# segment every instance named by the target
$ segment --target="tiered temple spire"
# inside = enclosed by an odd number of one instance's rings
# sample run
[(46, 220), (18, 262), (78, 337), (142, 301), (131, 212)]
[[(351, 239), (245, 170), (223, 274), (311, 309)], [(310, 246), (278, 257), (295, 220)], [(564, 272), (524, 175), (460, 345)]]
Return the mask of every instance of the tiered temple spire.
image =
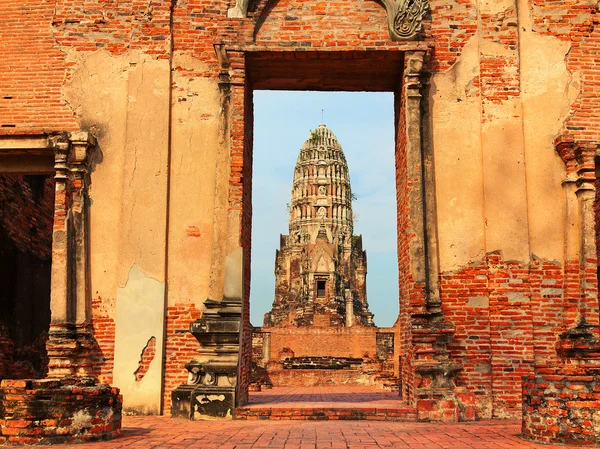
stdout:
[(289, 235), (281, 237), (281, 246), (276, 255), (276, 291), (272, 311), (265, 316), (265, 326), (286, 325), (315, 325), (315, 315), (326, 316), (325, 320), (321, 319), (316, 321), (333, 325), (373, 325), (373, 316), (369, 310), (366, 298), (366, 275), (367, 269), (366, 252), (362, 250), (362, 238), (353, 234), (352, 194), (348, 167), (342, 147), (331, 130), (322, 124), (312, 131), (300, 150), (293, 177), (289, 230)]

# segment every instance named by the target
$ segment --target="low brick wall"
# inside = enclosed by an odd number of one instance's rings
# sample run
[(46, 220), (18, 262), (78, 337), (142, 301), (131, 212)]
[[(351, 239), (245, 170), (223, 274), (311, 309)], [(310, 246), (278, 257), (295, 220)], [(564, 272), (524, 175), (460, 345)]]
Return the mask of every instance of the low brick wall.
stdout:
[(580, 367), (570, 366), (561, 368), (537, 368), (534, 375), (524, 376), (523, 381), (523, 397), (522, 438), (544, 443), (561, 443), (585, 446), (596, 445), (600, 443), (600, 368)]
[(0, 384), (0, 444), (16, 445), (27, 444), (45, 444), (81, 442), (110, 439), (120, 435), (122, 400), (118, 389), (107, 385), (97, 384), (90, 378), (68, 378), (57, 380), (52, 379), (36, 380), (3, 380)]

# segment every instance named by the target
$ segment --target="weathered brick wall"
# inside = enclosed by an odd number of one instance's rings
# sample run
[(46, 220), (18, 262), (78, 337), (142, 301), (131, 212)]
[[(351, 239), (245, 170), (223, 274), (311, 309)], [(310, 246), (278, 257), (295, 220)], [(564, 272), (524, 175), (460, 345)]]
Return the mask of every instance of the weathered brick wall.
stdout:
[(65, 131), (78, 129), (73, 113), (62, 100), (61, 89), (65, 80), (65, 55), (54, 38), (52, 26), (56, 4), (55, 0), (27, 0), (21, 3), (1, 2), (0, 11), (4, 24), (0, 33), (3, 44), (2, 52), (3, 58), (10, 69), (0, 74), (0, 133), (12, 133), (52, 131), (57, 130)]
[[(219, 77), (219, 69), (213, 43), (227, 41), (244, 47), (256, 32), (256, 42), (261, 50), (297, 50), (295, 56), (314, 50), (342, 52), (397, 49), (399, 44), (390, 42), (383, 7), (372, 1), (319, 1), (283, 0), (275, 4), (256, 28), (253, 21), (266, 3), (262, 0), (251, 8), (250, 19), (226, 19), (226, 11), (233, 2), (228, 0), (176, 3), (161, 1), (142, 7), (132, 1), (109, 3), (99, 1), (81, 2), (61, 1), (29, 1), (18, 3), (3, 2), (0, 9), (5, 24), (0, 31), (5, 65), (11, 69), (0, 75), (0, 133), (61, 131), (94, 125), (84, 121), (65, 102), (61, 91), (84, 56), (101, 50), (117, 56), (134, 50), (167, 60), (172, 50), (190, 55), (201, 63), (193, 68), (176, 66), (172, 69), (181, 77)], [(533, 360), (538, 364), (553, 363), (555, 334), (576, 319), (580, 266), (575, 261), (557, 262), (535, 260), (529, 264), (506, 261), (490, 247), (491, 254), (441, 274), (441, 294), (447, 319), (456, 326), (456, 335), (451, 344), (451, 353), (466, 366), (460, 380), (477, 394), (480, 416), (490, 416), (492, 405), (497, 416), (518, 414), (518, 376), (529, 372)], [(467, 41), (474, 37), (499, 44), (504, 56), (483, 55), (468, 95), (481, 97), (483, 123), (494, 119), (486, 113), (494, 106), (520, 97), (517, 10), (509, 7), (503, 14), (479, 13), (470, 0), (431, 0), (431, 18), (426, 22), (426, 42), (432, 46), (428, 66), (433, 73), (446, 73), (456, 67)], [(597, 65), (597, 48), (600, 41), (594, 2), (574, 0), (551, 2), (532, 0), (530, 4), (535, 33), (555, 37), (571, 46), (565, 58), (569, 72), (578, 79), (579, 92), (563, 129), (576, 139), (597, 140), (600, 129)], [(400, 103), (397, 107), (397, 150), (398, 256), (401, 304), (395, 355), (402, 358), (403, 386), (405, 395), (413, 389), (410, 340), (411, 314), (422, 310), (423, 288), (412, 279), (408, 249), (411, 236), (407, 197), (412, 185), (406, 177), (405, 132)], [(251, 139), (245, 79), (237, 79), (234, 95), (231, 141), (230, 203), (243, 212), (241, 244), (249, 255), (251, 154), (247, 144)], [(170, 390), (186, 380), (183, 365), (196, 354), (197, 342), (190, 336), (176, 331), (186, 328), (200, 313), (191, 305), (171, 305), (167, 314), (165, 410), (170, 400)], [(93, 324), (100, 351), (95, 359), (97, 372), (105, 382), (111, 379), (114, 326), (112, 317), (114, 298), (93, 298)], [(230, 52), (238, 75), (243, 62), (240, 53)], [(244, 321), (249, 336), (248, 305), (246, 301)], [(171, 12), (173, 25), (171, 41)]]
[(181, 385), (187, 383), (188, 372), (185, 370), (184, 365), (198, 356), (199, 344), (195, 338), (189, 331), (189, 324), (202, 316), (193, 304), (179, 304), (167, 308), (167, 325), (165, 339), (165, 355), (163, 411), (168, 414), (171, 409), (171, 392)]
[(267, 369), (267, 379), (274, 387), (315, 387), (348, 386), (367, 386), (379, 388), (383, 390), (389, 388), (389, 384), (384, 382), (389, 379), (381, 376), (376, 367), (370, 365), (357, 369), (342, 369), (338, 370), (330, 369), (285, 369), (275, 362), (269, 362)]
[(280, 353), (286, 348), (292, 349), (296, 357), (305, 356), (362, 357), (375, 358), (377, 354), (376, 341), (377, 328), (354, 326), (349, 328), (345, 327), (292, 327), (270, 328), (271, 338), (271, 345), (270, 360), (280, 360)]
[(402, 379), (402, 397), (411, 403), (412, 399), (411, 395), (414, 388), (414, 373), (411, 366), (413, 356), (411, 339), (412, 315), (414, 311), (423, 309), (424, 302), (423, 285), (417, 285), (414, 281), (411, 270), (409, 242), (415, 236), (410, 229), (412, 225), (409, 214), (410, 208), (408, 200), (412, 188), (408, 178), (407, 156), (406, 151), (407, 140), (405, 115), (401, 112), (405, 110), (405, 86), (401, 86), (396, 93), (395, 98), (396, 138), (395, 158), (396, 180), (397, 226), (397, 237), (399, 292), (400, 301), (399, 310), (399, 318), (395, 325), (399, 328), (399, 340), (396, 344), (399, 352), (400, 375)]
[(559, 443), (588, 446), (596, 445), (600, 437), (600, 426), (596, 418), (600, 404), (600, 376), (597, 368), (593, 369), (582, 367), (565, 367), (561, 368), (537, 368), (535, 375), (525, 376), (523, 383), (523, 438), (545, 443)]
[(102, 299), (99, 295), (92, 298), (92, 324), (93, 332), (97, 345), (94, 349), (91, 359), (92, 366), (91, 373), (96, 376), (101, 383), (111, 384), (113, 379), (114, 348), (115, 340), (115, 324), (113, 314), (109, 308), (111, 303)]
[[(251, 235), (252, 227), (252, 170), (253, 148), (253, 97), (250, 84), (245, 80), (244, 90), (237, 91), (234, 95), (232, 130), (232, 156), (236, 157), (238, 151), (235, 146), (242, 142), (243, 164), (240, 182), (243, 186), (242, 195), (242, 221), (240, 243), (244, 251), (243, 270), (243, 292), (242, 329), (237, 391), (237, 404), (243, 404), (247, 402), (247, 389), (252, 380), (252, 326), (250, 322), (251, 253), (252, 243)], [(232, 162), (231, 179), (237, 178), (239, 167)], [(232, 61), (235, 65), (242, 64), (242, 59)], [(243, 110), (236, 102), (243, 101)], [(243, 125), (243, 140), (239, 137), (242, 133)]]
[(536, 31), (543, 35), (554, 36), (563, 41), (570, 42), (571, 48), (566, 57), (567, 68), (572, 73), (576, 73), (580, 78), (580, 92), (577, 99), (571, 106), (570, 114), (564, 126), (565, 133), (570, 135), (577, 140), (598, 141), (600, 134), (600, 118), (594, 112), (600, 108), (600, 98), (597, 93), (600, 88), (600, 80), (597, 75), (597, 49), (600, 42), (600, 30), (598, 26), (599, 20), (596, 1), (563, 0), (559, 2), (548, 2), (537, 0), (532, 0), (533, 18), (535, 23)]
[(2, 175), (0, 179), (0, 222), (3, 234), (7, 236), (21, 252), (31, 253), (41, 259), (49, 259), (51, 255), (53, 217), (54, 211), (54, 181), (53, 177), (33, 176), (16, 176)]
[[(88, 380), (76, 380), (72, 378), (64, 380), (5, 380), (0, 383), (0, 444), (15, 445), (65, 443), (105, 440), (121, 435), (121, 399), (118, 389), (105, 385), (98, 385)], [(52, 396), (52, 406), (48, 406), (48, 396)]]

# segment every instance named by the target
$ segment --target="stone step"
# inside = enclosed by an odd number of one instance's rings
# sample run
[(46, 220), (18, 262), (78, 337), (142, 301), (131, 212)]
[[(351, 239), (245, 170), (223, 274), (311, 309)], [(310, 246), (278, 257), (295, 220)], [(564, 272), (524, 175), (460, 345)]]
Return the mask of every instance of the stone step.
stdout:
[(234, 419), (239, 420), (349, 420), (389, 421), (404, 422), (417, 422), (417, 416), (416, 409), (408, 407), (398, 408), (377, 408), (355, 407), (325, 407), (321, 408), (317, 407), (313, 408), (301, 407), (254, 407), (241, 407), (234, 410)]

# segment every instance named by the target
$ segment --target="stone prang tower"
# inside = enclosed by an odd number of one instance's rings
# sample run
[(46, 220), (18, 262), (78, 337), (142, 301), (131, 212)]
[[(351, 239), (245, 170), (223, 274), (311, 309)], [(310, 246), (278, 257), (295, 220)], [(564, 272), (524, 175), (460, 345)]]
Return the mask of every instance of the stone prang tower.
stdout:
[(290, 210), (289, 235), (281, 235), (280, 248), (276, 253), (275, 267), (276, 285), (272, 310), (265, 315), (265, 326), (373, 326), (373, 314), (369, 311), (366, 294), (367, 257), (362, 247), (362, 236), (353, 236), (352, 195), (348, 168), (342, 148), (332, 131), (322, 124), (317, 129), (313, 130), (300, 150), (294, 172)]

